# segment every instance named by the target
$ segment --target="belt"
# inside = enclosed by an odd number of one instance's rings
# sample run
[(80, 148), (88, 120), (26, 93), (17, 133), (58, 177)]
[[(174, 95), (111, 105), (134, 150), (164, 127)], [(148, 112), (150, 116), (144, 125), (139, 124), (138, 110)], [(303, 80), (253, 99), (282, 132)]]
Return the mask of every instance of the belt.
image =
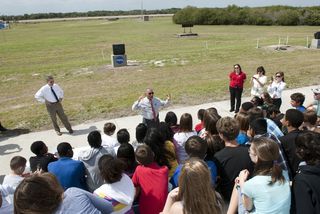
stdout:
[(55, 104), (60, 102), (46, 102), (49, 104)]

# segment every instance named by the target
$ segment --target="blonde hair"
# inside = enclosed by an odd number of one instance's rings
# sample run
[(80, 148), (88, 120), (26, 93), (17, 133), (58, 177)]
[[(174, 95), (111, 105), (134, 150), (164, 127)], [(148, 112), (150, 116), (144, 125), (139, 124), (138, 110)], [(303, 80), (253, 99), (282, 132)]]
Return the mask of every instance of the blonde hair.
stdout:
[(193, 214), (195, 213), (200, 214), (209, 214), (221, 213), (220, 205), (217, 200), (216, 194), (212, 185), (211, 179), (211, 175), (208, 167), (204, 161), (197, 158), (191, 158), (183, 165), (179, 179), (179, 191), (177, 199), (183, 202), (183, 214)]

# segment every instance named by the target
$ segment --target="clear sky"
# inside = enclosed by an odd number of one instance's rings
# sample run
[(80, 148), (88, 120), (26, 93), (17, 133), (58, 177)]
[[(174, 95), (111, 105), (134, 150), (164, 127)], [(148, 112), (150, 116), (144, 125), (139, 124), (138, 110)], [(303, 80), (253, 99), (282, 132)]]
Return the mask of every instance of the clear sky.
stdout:
[(225, 7), (231, 4), (235, 4), (239, 6), (247, 6), (251, 7), (260, 6), (281, 5), (298, 6), (320, 6), (320, 0), (0, 0), (0, 15), (18, 15), (34, 13), (61, 12), (82, 12), (98, 10), (128, 10), (141, 9), (142, 4), (144, 9), (161, 9), (177, 7), (178, 8), (182, 8), (189, 5), (199, 7)]

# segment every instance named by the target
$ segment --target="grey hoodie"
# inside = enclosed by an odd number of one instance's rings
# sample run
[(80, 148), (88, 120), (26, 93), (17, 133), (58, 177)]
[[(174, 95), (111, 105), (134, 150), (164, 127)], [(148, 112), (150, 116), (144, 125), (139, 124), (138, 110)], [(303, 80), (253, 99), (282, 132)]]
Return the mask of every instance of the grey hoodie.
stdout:
[(103, 184), (104, 182), (103, 178), (100, 176), (100, 172), (98, 166), (99, 159), (104, 155), (109, 154), (113, 156), (115, 156), (114, 150), (113, 149), (109, 149), (101, 146), (100, 148), (90, 148), (90, 150), (86, 151), (79, 155), (79, 160), (83, 162), (85, 166), (86, 170), (86, 180), (88, 187), (88, 191), (92, 192)]

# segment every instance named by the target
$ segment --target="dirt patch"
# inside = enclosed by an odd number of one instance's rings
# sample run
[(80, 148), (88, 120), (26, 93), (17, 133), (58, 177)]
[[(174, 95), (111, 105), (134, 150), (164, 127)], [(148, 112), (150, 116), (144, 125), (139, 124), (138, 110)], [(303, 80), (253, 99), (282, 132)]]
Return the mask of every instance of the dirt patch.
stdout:
[(269, 45), (271, 46), (260, 47), (263, 49), (269, 51), (286, 51), (290, 52), (298, 50), (308, 50), (313, 51), (316, 49), (311, 49), (304, 46), (298, 46), (282, 45)]

